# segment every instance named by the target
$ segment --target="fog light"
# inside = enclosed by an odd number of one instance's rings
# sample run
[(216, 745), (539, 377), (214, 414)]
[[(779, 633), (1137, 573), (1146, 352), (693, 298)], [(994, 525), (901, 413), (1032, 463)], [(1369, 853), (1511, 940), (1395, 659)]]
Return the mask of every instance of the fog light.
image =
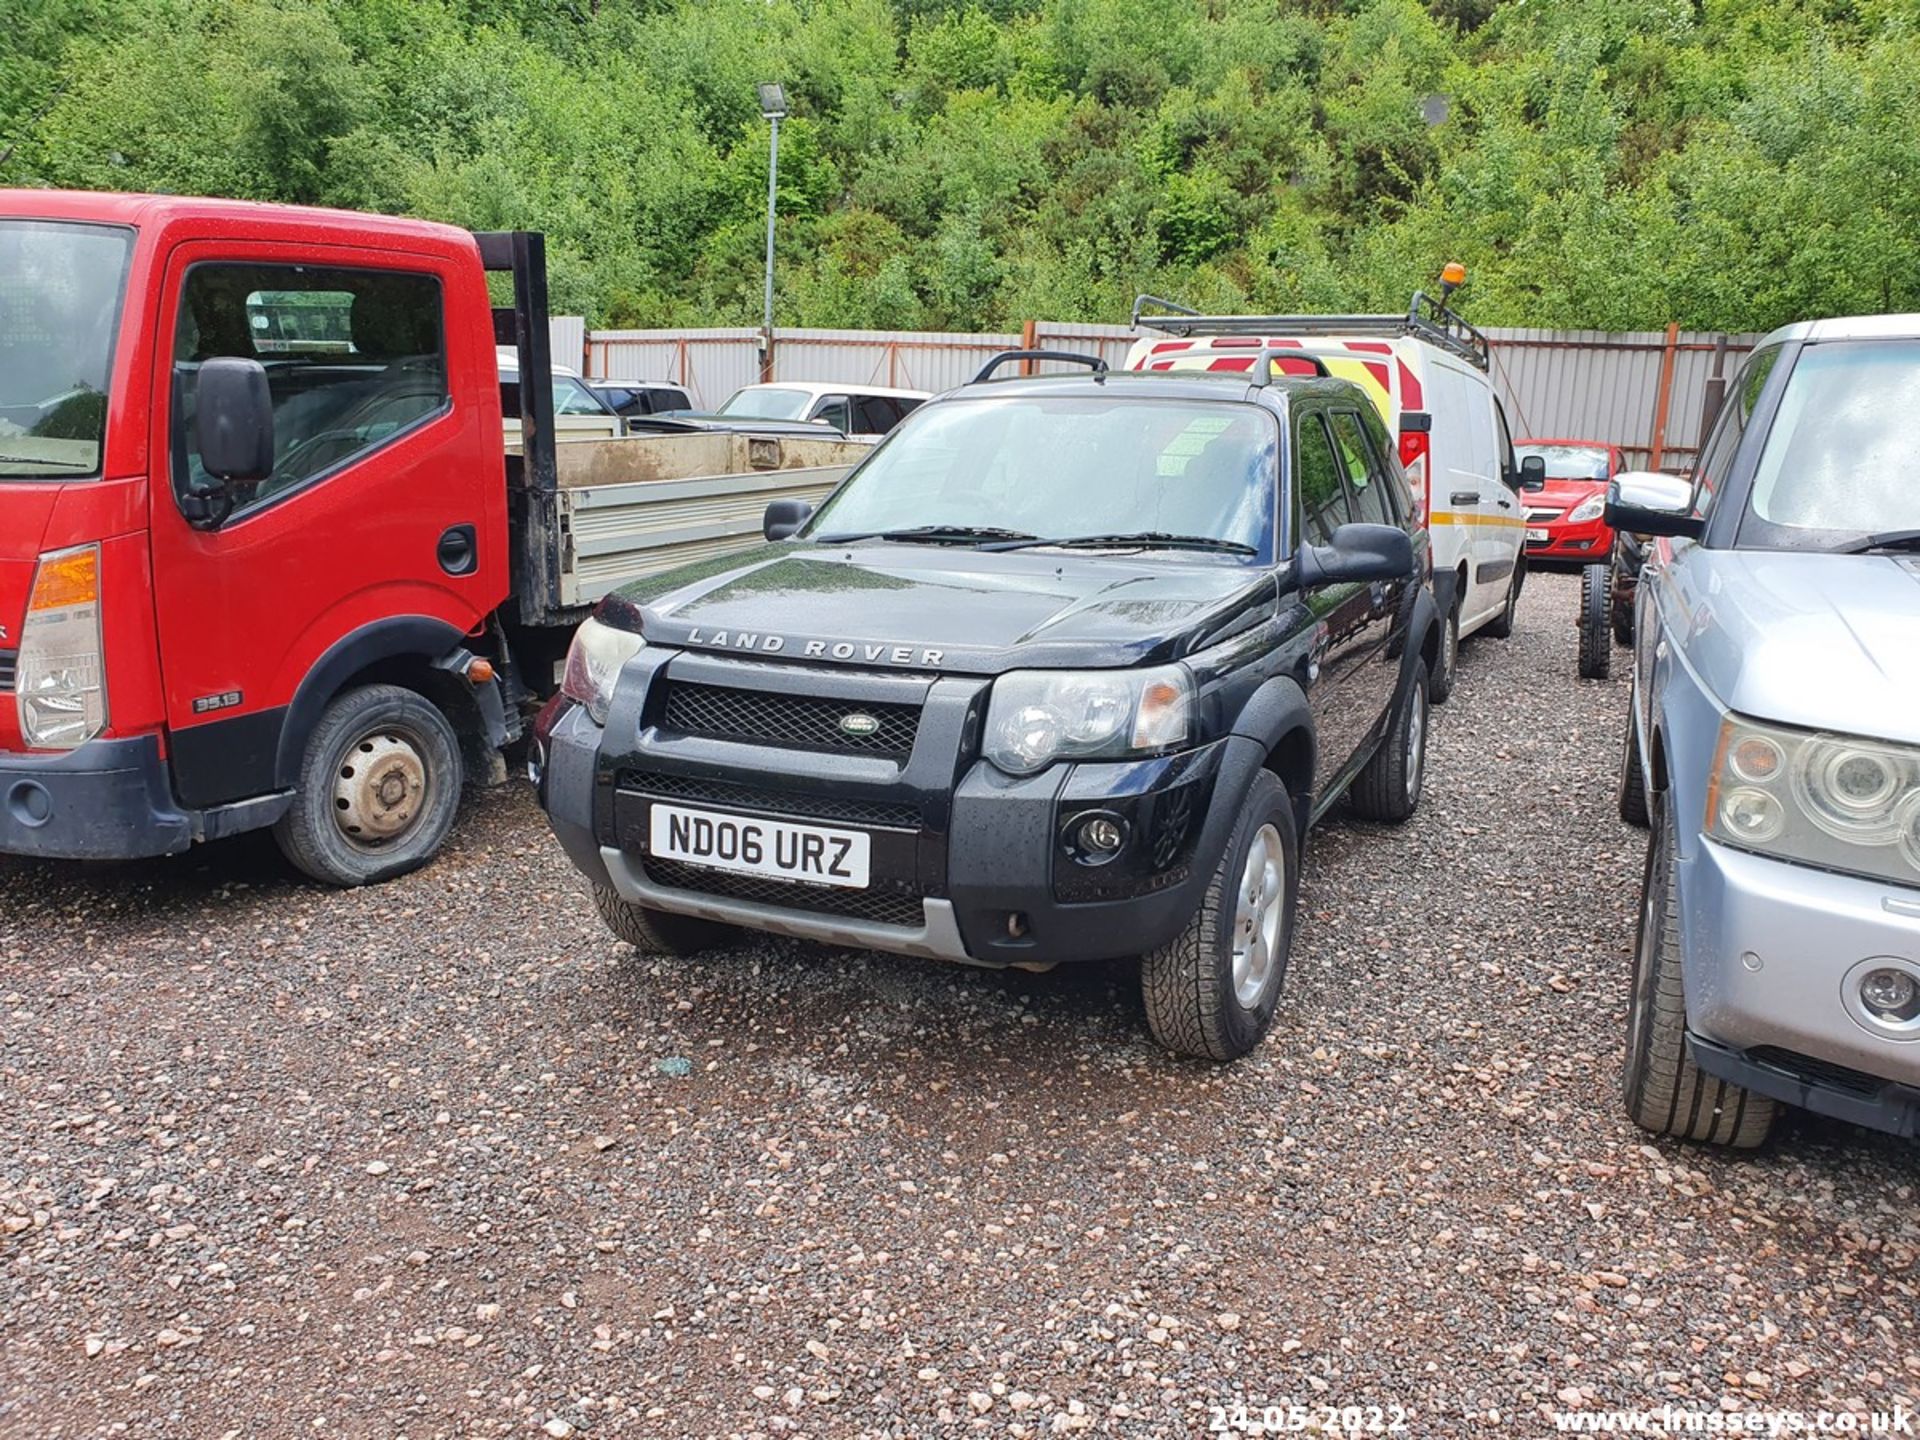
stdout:
[(1870, 971), (1860, 983), (1860, 998), (1867, 1009), (1881, 1019), (1896, 1021), (1907, 1021), (1920, 1013), (1920, 992), (1911, 976), (1899, 970), (1883, 968)]
[(1081, 825), (1079, 836), (1083, 848), (1090, 853), (1101, 854), (1118, 850), (1124, 842), (1124, 833), (1118, 820), (1109, 816), (1100, 815), (1088, 819)]

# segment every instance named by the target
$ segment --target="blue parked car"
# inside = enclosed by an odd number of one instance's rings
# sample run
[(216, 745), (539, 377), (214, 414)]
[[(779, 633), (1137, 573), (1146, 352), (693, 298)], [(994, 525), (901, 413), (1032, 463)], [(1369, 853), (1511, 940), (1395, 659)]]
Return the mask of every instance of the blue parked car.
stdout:
[(1920, 408), (1920, 314), (1801, 323), (1767, 335), (1747, 360), (1689, 480), (1637, 471), (1612, 484), (1606, 516), (1617, 530), (1652, 536), (1636, 602), (1635, 680), (1619, 790), (1622, 818), (1651, 826), (1635, 964), (1623, 1091), (1631, 1118), (1653, 1132), (1736, 1146), (1759, 1145), (1782, 1102), (1909, 1137), (1920, 1131), (1920, 466), (1912, 431)]

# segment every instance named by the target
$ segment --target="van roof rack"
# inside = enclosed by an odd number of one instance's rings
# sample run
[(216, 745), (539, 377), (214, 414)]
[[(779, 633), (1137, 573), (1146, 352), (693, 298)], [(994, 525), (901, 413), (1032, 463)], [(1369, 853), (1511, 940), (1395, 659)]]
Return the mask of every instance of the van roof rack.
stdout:
[[(1213, 335), (1266, 335), (1270, 333), (1317, 335), (1375, 335), (1418, 338), (1453, 353), (1484, 370), (1491, 369), (1488, 338), (1441, 301), (1416, 290), (1406, 314), (1209, 316), (1179, 303), (1148, 294), (1137, 296), (1130, 319), (1134, 328), (1148, 328), (1184, 338)], [(1147, 313), (1148, 306), (1157, 307), (1160, 313)]]

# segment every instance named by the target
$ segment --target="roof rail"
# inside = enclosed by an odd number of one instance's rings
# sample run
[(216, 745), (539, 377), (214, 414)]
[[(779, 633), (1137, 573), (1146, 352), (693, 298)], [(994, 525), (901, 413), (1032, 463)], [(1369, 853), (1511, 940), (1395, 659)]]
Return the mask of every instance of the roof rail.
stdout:
[(992, 379), (996, 370), (1008, 363), (1045, 360), (1086, 366), (1097, 376), (1108, 371), (1107, 361), (1099, 357), (1062, 351), (1039, 349), (1015, 349), (1001, 352), (990, 359), (969, 383), (978, 384)]
[[(1212, 335), (1374, 335), (1418, 338), (1451, 352), (1484, 370), (1490, 369), (1490, 347), (1485, 335), (1439, 301), (1417, 290), (1405, 315), (1387, 314), (1323, 315), (1205, 315), (1183, 305), (1144, 293), (1136, 298), (1130, 323), (1136, 328), (1147, 328), (1183, 338)], [(1163, 313), (1147, 314), (1146, 306), (1158, 306)]]

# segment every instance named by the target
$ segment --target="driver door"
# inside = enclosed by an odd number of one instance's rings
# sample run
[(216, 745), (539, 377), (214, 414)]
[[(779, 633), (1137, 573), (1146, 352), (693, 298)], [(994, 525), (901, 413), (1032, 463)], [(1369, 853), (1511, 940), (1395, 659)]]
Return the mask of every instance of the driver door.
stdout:
[[(450, 381), (445, 296), (465, 294), (447, 260), (350, 247), (207, 240), (181, 243), (168, 256), (155, 360), (149, 497), (152, 571), (165, 709), (176, 792), (184, 804), (204, 808), (276, 790), (277, 750), (287, 707), (301, 681), (329, 646), (360, 627), (396, 616), (426, 616), (469, 630), (483, 618), (506, 559), (482, 551), (504, 498), (502, 470), (448, 462), (450, 444), (469, 462), (477, 436), (471, 403), (456, 410)], [(234, 488), (231, 511), (217, 528), (193, 528), (179, 499), (204, 478), (194, 428), (195, 384), (203, 361), (224, 355), (258, 361), (267, 373), (275, 419), (275, 473), (257, 485)], [(441, 539), (465, 526), (472, 545), (466, 560), (446, 567)], [(468, 384), (462, 398), (493, 395), (490, 370), (486, 387)]]

